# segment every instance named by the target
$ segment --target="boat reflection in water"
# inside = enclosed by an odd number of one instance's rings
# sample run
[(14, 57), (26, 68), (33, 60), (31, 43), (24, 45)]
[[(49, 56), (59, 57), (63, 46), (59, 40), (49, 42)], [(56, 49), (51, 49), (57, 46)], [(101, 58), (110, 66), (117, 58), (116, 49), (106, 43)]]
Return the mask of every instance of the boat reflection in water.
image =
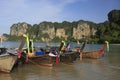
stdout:
[(0, 73), (0, 79), (3, 80), (14, 80), (11, 76), (11, 74), (4, 74)]
[(98, 80), (102, 80), (106, 79), (107, 80), (111, 80), (116, 79), (114, 80), (119, 80), (119, 76), (118, 75), (120, 71), (119, 71), (120, 69), (118, 68), (114, 68), (110, 67), (110, 64), (107, 64), (103, 61), (105, 60), (93, 59), (94, 60), (90, 59), (84, 59), (81, 61), (77, 60), (76, 62), (70, 65), (62, 63), (60, 63), (58, 67), (45, 67), (37, 65), (30, 65), (32, 64), (24, 65), (22, 66), (14, 69), (11, 74), (8, 75), (4, 74), (0, 75), (0, 79), (3, 80), (32, 80), (60, 80), (64, 79), (69, 80), (88, 80), (90, 79), (95, 80), (93, 79)]
[[(11, 74), (7, 75), (4, 75), (3, 73), (3, 75), (8, 77), (12, 79), (11, 80), (13, 79), (16, 80), (19, 78), (21, 80), (38, 80), (42, 79), (43, 80), (43, 79), (47, 80), (47, 79), (51, 80), (55, 80), (60, 79), (60, 80), (65, 77), (66, 77), (66, 75), (67, 73), (69, 77), (71, 73), (72, 74), (76, 74), (76, 71), (73, 65), (63, 64), (65, 63), (61, 63), (60, 62), (59, 67), (45, 67), (38, 65), (34, 65), (30, 64), (21, 66), (22, 67), (18, 66), (20, 67), (14, 69)], [(0, 79), (5, 80), (3, 79), (7, 80), (5, 79), (10, 80), (6, 78), (1, 76), (0, 74)]]

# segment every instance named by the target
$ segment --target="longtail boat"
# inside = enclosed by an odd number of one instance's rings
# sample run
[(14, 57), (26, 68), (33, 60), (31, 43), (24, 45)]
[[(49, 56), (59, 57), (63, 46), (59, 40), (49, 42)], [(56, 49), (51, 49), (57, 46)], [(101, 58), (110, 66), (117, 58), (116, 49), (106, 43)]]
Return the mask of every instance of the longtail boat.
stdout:
[(67, 63), (72, 63), (78, 58), (76, 57), (74, 52), (66, 52), (62, 54), (61, 54), (59, 58), (60, 58), (60, 62)]
[(34, 52), (28, 54), (28, 62), (33, 64), (38, 65), (50, 67), (54, 66), (56, 62), (56, 58), (57, 56), (53, 54), (52, 53), (49, 49), (44, 49), (39, 47), (35, 47), (35, 48)]
[[(45, 49), (45, 50), (38, 48), (37, 50), (36, 47), (33, 47), (33, 41), (29, 39), (27, 35), (23, 35), (23, 39), (20, 46), (18, 50), (21, 51), (21, 52), (18, 52), (18, 54), (22, 52), (22, 56), (23, 59), (24, 57), (23, 62), (26, 61), (29, 63), (35, 64), (36, 65), (51, 66), (58, 65), (59, 62), (66, 63), (73, 63), (76, 59), (77, 58), (76, 54), (73, 53), (75, 52), (69, 51), (69, 41), (66, 45), (65, 42), (66, 41), (62, 41), (59, 47), (58, 46), (56, 47), (50, 47), (50, 49)], [(23, 50), (24, 49), (22, 49), (26, 41), (27, 45), (27, 48)], [(85, 44), (85, 42), (81, 49), (82, 50), (84, 48)], [(47, 47), (49, 47), (48, 45)]]
[(74, 55), (74, 51), (73, 53), (70, 49), (69, 51), (70, 43), (71, 42), (67, 42), (66, 46), (65, 47), (65, 43), (66, 42), (62, 41), (59, 48), (59, 52), (61, 52), (59, 54), (60, 58), (59, 56), (60, 62), (67, 63), (73, 63), (76, 59), (77, 58), (75, 54)]
[[(44, 52), (42, 52), (34, 53), (39, 56), (35, 56), (32, 58), (31, 56), (31, 60), (40, 64), (42, 63), (43, 65), (47, 63), (48, 65), (48, 62), (51, 66), (56, 65), (60, 62), (61, 63), (68, 63), (66, 64), (73, 63), (77, 58), (77, 57), (74, 51), (73, 53), (70, 49), (69, 51), (70, 43), (71, 42), (67, 42), (66, 46), (64, 41), (62, 41), (59, 47), (57, 46), (58, 47), (53, 46), (55, 47), (50, 47), (50, 49), (43, 51), (44, 50), (39, 50)], [(83, 50), (85, 46), (86, 42), (85, 41), (81, 48), (81, 50)], [(39, 54), (44, 54), (40, 56), (39, 55)], [(36, 59), (37, 57), (38, 59), (39, 60)]]
[[(49, 55), (50, 51), (48, 50), (44, 50), (38, 47), (39, 48), (33, 47), (33, 41), (29, 39), (27, 35), (23, 35), (23, 38), (21, 43), (18, 49), (18, 57), (20, 54), (20, 61), (23, 63), (27, 62), (28, 63), (36, 65), (49, 66), (50, 67), (54, 65), (56, 60), (56, 56), (54, 55)], [(23, 47), (26, 41), (27, 45), (27, 48), (25, 49), (23, 49)]]
[(95, 50), (93, 51), (87, 51), (82, 53), (82, 57), (85, 58), (90, 58), (97, 59), (104, 54), (100, 52), (103, 52), (100, 50)]
[(2, 46), (2, 38), (0, 37), (1, 46), (0, 49), (0, 72), (10, 73), (13, 68), (16, 63), (17, 65), (17, 55), (15, 51), (11, 50), (7, 50), (7, 48), (3, 47)]
[(31, 57), (28, 58), (28, 62), (34, 64), (34, 65), (38, 65), (50, 67), (54, 66), (56, 61), (56, 57), (53, 56), (53, 57), (46, 54), (44, 55), (42, 55)]
[[(17, 60), (17, 55), (14, 54), (9, 52), (7, 52), (0, 55), (0, 70), (1, 72), (10, 73), (13, 68), (13, 67), (15, 64)], [(3, 48), (2, 47), (2, 49), (3, 49)]]
[[(106, 46), (108, 50), (109, 45), (108, 47), (108, 42), (106, 40), (105, 43), (101, 49), (90, 51), (84, 51), (80, 52), (82, 53), (82, 58), (88, 58), (97, 59), (101, 57), (99, 56), (104, 56), (104, 53)], [(75, 51), (77, 49), (72, 49)], [(79, 55), (78, 51), (77, 54)]]
[(97, 59), (101, 57), (99, 56), (104, 56), (105, 49), (107, 46), (107, 52), (109, 50), (109, 46), (108, 41), (105, 41), (105, 43), (102, 48), (97, 50), (84, 52), (82, 53), (82, 57), (85, 58), (90, 58)]
[(51, 51), (51, 49), (42, 51), (42, 49), (40, 53), (40, 51), (36, 51), (33, 55), (33, 53), (29, 54), (28, 60), (30, 64), (31, 63), (38, 65), (47, 66), (51, 67), (57, 65), (58, 65), (59, 62), (66, 63), (73, 63), (74, 59), (75, 60), (74, 56), (74, 52), (70, 52), (68, 51), (63, 53), (59, 53), (58, 51), (53, 50), (53, 47)]
[[(24, 58), (29, 62), (27, 63), (31, 63), (36, 65), (51, 66), (58, 65), (59, 62), (71, 63), (75, 60), (73, 52), (67, 51), (65, 50), (68, 49), (69, 45), (67, 44), (65, 48), (65, 43), (63, 43), (63, 40), (61, 43), (59, 47), (58, 46), (56, 47), (51, 47), (47, 49), (45, 48), (44, 50), (39, 48), (37, 49), (35, 46), (33, 49), (33, 44), (32, 40), (30, 40), (32, 41), (28, 40), (28, 36), (26, 35), (24, 35), (24, 37), (22, 41), (21, 45), (18, 50), (21, 50), (22, 50), (22, 52), (22, 55), (25, 54), (27, 55), (25, 56), (21, 56)], [(25, 42), (26, 39), (27, 45), (27, 49), (24, 49), (23, 51), (22, 49), (23, 46)]]

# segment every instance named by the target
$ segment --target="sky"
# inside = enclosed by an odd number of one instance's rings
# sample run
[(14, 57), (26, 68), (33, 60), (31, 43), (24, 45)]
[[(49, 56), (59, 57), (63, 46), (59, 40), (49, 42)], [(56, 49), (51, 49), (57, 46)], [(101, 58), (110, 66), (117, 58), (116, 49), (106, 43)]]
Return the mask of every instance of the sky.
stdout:
[(38, 24), (44, 21), (56, 22), (60, 22), (65, 21), (71, 22), (80, 20), (84, 20), (91, 21), (96, 23), (100, 23), (105, 21), (108, 20), (107, 14), (112, 10), (117, 9), (115, 10), (120, 10), (120, 0), (0, 0), (0, 34), (1, 36), (4, 32), (5, 33), (9, 34), (10, 32), (10, 28), (13, 24), (25, 22), (32, 25), (34, 24)]

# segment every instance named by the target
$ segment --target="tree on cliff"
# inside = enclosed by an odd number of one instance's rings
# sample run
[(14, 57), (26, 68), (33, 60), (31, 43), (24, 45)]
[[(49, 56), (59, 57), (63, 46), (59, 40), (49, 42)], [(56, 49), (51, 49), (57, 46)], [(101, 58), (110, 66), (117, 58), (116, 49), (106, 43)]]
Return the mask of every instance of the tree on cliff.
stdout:
[(109, 12), (108, 15), (108, 19), (111, 23), (115, 23), (120, 24), (120, 10), (113, 10)]
[(97, 34), (96, 32), (98, 39), (99, 37), (99, 42), (103, 42), (103, 41), (107, 40), (112, 43), (120, 43), (120, 10), (113, 10), (109, 12), (108, 15), (108, 21), (106, 21), (103, 23), (98, 24), (98, 25), (97, 29), (98, 27), (97, 31), (98, 29)]

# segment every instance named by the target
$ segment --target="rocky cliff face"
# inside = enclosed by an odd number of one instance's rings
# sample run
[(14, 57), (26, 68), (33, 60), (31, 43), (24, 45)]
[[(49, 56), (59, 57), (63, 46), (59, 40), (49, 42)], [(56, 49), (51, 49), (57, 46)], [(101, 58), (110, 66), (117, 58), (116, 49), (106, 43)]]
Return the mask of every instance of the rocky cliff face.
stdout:
[(90, 35), (90, 26), (86, 23), (78, 23), (78, 26), (75, 28), (73, 28), (73, 37), (76, 39), (80, 39), (85, 37), (89, 37)]
[[(42, 35), (46, 34), (49, 35), (45, 38), (53, 39), (55, 35), (55, 29), (53, 24), (40, 23), (39, 26), (39, 31), (38, 35), (40, 36), (42, 33)], [(44, 37), (41, 38), (44, 39)]]
[(62, 37), (66, 39), (67, 39), (68, 36), (65, 34), (65, 29), (64, 28), (60, 28), (56, 30), (56, 36), (60, 38), (62, 38)]
[(13, 24), (10, 29), (10, 35), (20, 36), (26, 33), (28, 28), (28, 24), (26, 23), (19, 23), (17, 24)]
[(44, 33), (48, 34), (50, 39), (53, 39), (55, 35), (55, 28), (54, 27), (52, 28), (47, 28), (41, 32), (44, 34), (46, 34)]
[[(60, 26), (62, 27), (57, 27), (52, 23), (47, 24), (49, 23), (41, 23), (37, 25), (37, 27), (32, 26), (32, 28), (29, 24), (25, 23), (21, 23), (13, 24), (11, 27), (10, 31), (10, 35), (13, 35), (20, 36), (24, 34), (28, 33), (32, 36), (35, 36), (32, 38), (40, 37), (42, 41), (51, 41), (55, 36), (61, 38), (65, 38), (67, 40), (68, 37), (73, 37), (75, 39), (80, 39), (84, 37), (91, 37), (89, 36), (93, 34), (91, 34), (91, 29), (89, 24), (87, 23), (82, 23), (80, 22), (76, 25), (78, 26), (72, 27), (72, 31), (70, 31), (72, 33), (68, 34), (65, 33), (69, 32), (68, 28), (69, 30), (69, 26), (64, 27)], [(92, 33), (95, 34), (95, 33), (96, 32)]]

